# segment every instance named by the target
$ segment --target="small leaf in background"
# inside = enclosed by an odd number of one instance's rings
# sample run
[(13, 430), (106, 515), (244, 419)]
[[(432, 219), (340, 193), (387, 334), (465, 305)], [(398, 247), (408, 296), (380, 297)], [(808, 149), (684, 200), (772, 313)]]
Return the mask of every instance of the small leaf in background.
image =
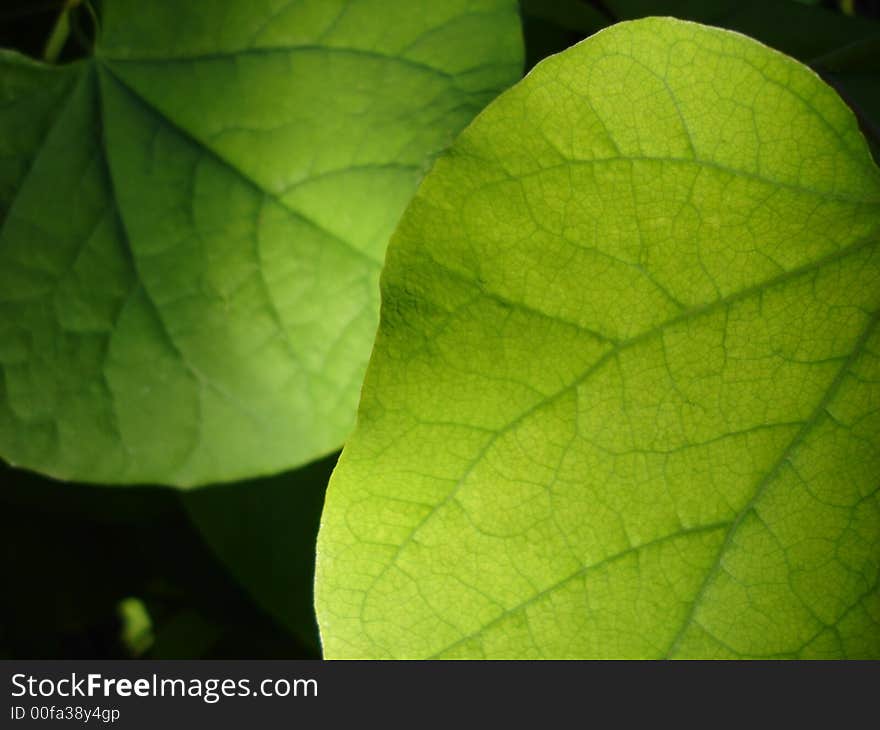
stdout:
[(121, 600), (117, 608), (122, 626), (121, 641), (128, 650), (131, 656), (136, 657), (144, 655), (154, 643), (153, 626), (148, 610), (143, 601), (132, 596)]
[(258, 476), (304, 464), (339, 448), (350, 429), (378, 315), (378, 275), (388, 237), (429, 161), (493, 96), (518, 78), (523, 60), (515, 0), (363, 1), (288, 4), (276, 11), (266, 3), (158, 0), (104, 0), (93, 56), (57, 68), (0, 50), (0, 457), (55, 477), (101, 483), (161, 483), (186, 486)]
[(386, 258), (381, 325), (365, 382), (356, 432), (346, 446), (329, 486), (318, 544), (317, 609), (326, 657), (346, 657), (824, 657), (880, 657), (880, 226), (880, 176), (851, 112), (830, 88), (799, 63), (742, 35), (676, 20), (652, 19), (620, 24), (545, 62), (488, 108), (437, 161), (402, 219)]

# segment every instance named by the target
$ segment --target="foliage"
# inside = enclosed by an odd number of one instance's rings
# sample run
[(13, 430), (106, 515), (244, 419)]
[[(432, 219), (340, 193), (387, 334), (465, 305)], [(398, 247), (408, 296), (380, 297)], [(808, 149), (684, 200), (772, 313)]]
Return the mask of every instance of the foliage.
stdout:
[(880, 458), (880, 174), (848, 109), (809, 70), (743, 36), (673, 20), (645, 20), (616, 26), (539, 65), (528, 78), (496, 100), (435, 164), (399, 225), (385, 265), (382, 321), (361, 401), (359, 424), (331, 480), (318, 547), (319, 616), (328, 656), (484, 657), (861, 656), (880, 649), (876, 609), (880, 595), (880, 502), (876, 479)]
[(431, 156), (519, 72), (519, 45), (513, 0), (451, 2), (265, 3), (156, 0), (147, 7), (134, 0), (105, 0), (95, 49), (90, 58), (57, 68), (6, 51), (0, 58), (2, 76), (0, 202), (0, 453), (10, 461), (60, 478), (123, 483), (158, 482), (185, 486), (255, 476), (301, 465), (340, 447), (351, 426), (378, 313), (377, 280), (386, 241)]
[[(0, 455), (70, 483), (3, 466), (4, 581), (19, 587), (0, 619), (0, 656), (319, 656), (312, 600), (316, 532), (328, 475), (349, 432), (377, 319), (379, 269), (386, 242), (425, 171), (431, 170), (402, 220), (383, 275), (383, 313), (355, 432), (334, 475), (319, 543), (318, 604), (326, 656), (879, 656), (876, 369), (877, 175), (852, 116), (833, 92), (799, 64), (740, 36), (665, 20), (613, 26), (646, 15), (671, 15), (740, 31), (807, 63), (838, 91), (877, 155), (877, 23), (839, 13), (835, 3), (656, 0), (521, 0), (528, 77), (493, 104), (453, 143), (456, 133), (519, 73), (521, 41), (513, 0), (321, 1), (10, 0), (0, 12), (0, 43), (23, 50), (0, 53)], [(178, 492), (153, 484), (211, 487)]]

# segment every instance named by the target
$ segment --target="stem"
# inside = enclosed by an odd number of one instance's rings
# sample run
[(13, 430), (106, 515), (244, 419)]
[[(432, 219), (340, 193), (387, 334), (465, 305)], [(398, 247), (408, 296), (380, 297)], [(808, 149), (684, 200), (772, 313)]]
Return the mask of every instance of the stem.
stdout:
[(43, 60), (48, 63), (55, 63), (64, 47), (71, 31), (70, 12), (81, 3), (82, 0), (65, 0), (55, 24), (45, 46), (43, 54)]

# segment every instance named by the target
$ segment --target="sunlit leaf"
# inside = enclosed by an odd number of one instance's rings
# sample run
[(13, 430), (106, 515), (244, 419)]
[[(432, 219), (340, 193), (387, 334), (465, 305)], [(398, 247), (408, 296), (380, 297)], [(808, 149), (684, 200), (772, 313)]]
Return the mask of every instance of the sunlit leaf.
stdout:
[(318, 547), (317, 606), (325, 653), (333, 657), (880, 657), (880, 314), (880, 176), (850, 110), (812, 71), (742, 35), (675, 20), (651, 19), (615, 26), (546, 61), (485, 111), (437, 162), (402, 219), (387, 255), (380, 329), (363, 390), (357, 430), (345, 448), (328, 490)]

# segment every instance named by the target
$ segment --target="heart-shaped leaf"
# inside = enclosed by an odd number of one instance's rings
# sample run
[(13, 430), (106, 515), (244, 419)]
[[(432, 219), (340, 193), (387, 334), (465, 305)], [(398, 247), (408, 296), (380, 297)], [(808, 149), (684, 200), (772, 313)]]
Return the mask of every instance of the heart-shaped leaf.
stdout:
[(98, 44), (92, 57), (57, 69), (10, 52), (0, 52), (0, 457), (54, 476), (98, 482), (157, 482), (185, 485), (247, 477), (300, 465), (339, 447), (350, 429), (378, 315), (378, 275), (388, 237), (431, 157), (520, 71), (522, 50), (514, 0), (358, 0), (314, 1), (104, 0)]
[(317, 606), (325, 653), (333, 657), (880, 657), (880, 327), (880, 176), (849, 109), (816, 75), (795, 61), (739, 34), (669, 19), (649, 19), (615, 26), (538, 65), (528, 77), (493, 103), (437, 162), (402, 219), (386, 259), (380, 329), (364, 386), (356, 432), (345, 448), (328, 490), (318, 547)]

